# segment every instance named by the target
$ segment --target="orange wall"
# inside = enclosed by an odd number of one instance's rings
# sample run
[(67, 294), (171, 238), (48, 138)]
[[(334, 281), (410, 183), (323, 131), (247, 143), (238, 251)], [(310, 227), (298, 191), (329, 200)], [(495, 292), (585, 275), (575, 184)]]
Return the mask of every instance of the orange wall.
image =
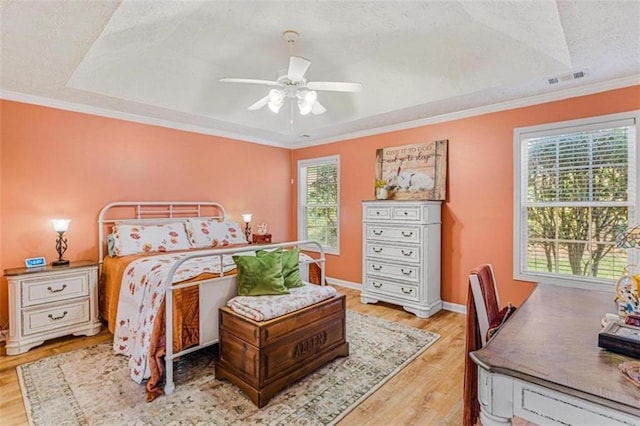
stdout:
[[(55, 243), (56, 235), (49, 220), (58, 216), (72, 219), (67, 235), (70, 247), (64, 257), (71, 260), (97, 259), (97, 214), (105, 204), (118, 200), (213, 200), (222, 202), (232, 219), (242, 223), (240, 213), (253, 212), (253, 223), (267, 222), (275, 239), (282, 240), (290, 238), (289, 232), (291, 195), (289, 150), (227, 139), (8, 101), (0, 101), (1, 136), (0, 141), (0, 215), (2, 226), (0, 233), (0, 268), (21, 267), (26, 257), (45, 256), (48, 262), (57, 258)], [(6, 320), (8, 311), (6, 281), (3, 277), (0, 286), (0, 319)]]
[[(327, 276), (357, 283), (361, 283), (361, 254), (362, 225), (361, 201), (373, 199), (375, 171), (375, 150), (384, 147), (444, 139), (448, 139), (448, 181), (447, 198), (442, 211), (442, 300), (465, 305), (468, 285), (467, 273), (476, 265), (489, 262), (494, 265), (502, 303), (521, 304), (533, 288), (531, 283), (513, 281), (512, 241), (513, 232), (513, 128), (640, 109), (640, 86), (617, 90), (555, 102), (511, 110), (313, 147), (295, 150), (292, 157), (292, 176), (296, 177), (297, 160), (339, 154), (341, 167), (340, 256), (328, 256)], [(297, 194), (293, 193), (292, 216), (296, 215), (295, 206)]]

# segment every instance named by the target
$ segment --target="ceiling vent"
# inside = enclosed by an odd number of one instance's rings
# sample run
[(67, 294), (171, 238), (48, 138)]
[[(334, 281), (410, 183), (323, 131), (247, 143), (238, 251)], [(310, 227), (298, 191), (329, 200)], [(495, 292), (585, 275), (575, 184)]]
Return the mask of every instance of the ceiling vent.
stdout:
[(588, 76), (588, 69), (577, 71), (547, 78), (548, 85), (553, 85), (573, 80), (578, 79), (584, 78)]

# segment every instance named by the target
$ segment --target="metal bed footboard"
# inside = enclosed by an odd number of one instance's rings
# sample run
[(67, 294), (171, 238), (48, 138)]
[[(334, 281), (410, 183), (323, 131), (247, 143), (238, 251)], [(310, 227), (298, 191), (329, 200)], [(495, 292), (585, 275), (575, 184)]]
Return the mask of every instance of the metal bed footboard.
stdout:
[[(221, 268), (220, 277), (225, 277), (222, 267), (222, 256), (247, 252), (288, 247), (314, 247), (313, 251), (318, 252), (318, 256), (300, 262), (300, 264), (307, 264), (316, 263), (320, 268), (320, 285), (325, 285), (325, 255), (323, 247), (319, 242), (311, 240), (267, 244), (262, 244), (258, 247), (249, 245), (248, 247), (220, 249), (213, 253), (209, 252), (203, 253), (193, 253), (176, 262), (169, 271), (165, 283), (165, 329), (166, 343), (165, 366), (165, 381), (164, 392), (169, 395), (175, 390), (173, 364), (173, 360), (181, 356), (213, 345), (219, 341), (215, 340), (203, 342), (203, 332), (199, 336), (199, 344), (175, 353), (173, 351), (173, 291), (194, 286), (202, 286), (216, 282), (211, 280), (172, 284), (174, 275), (180, 266), (190, 260), (197, 258), (219, 256)], [(199, 328), (202, 330), (202, 323)], [(202, 315), (199, 320), (202, 321)], [(225, 276), (234, 277), (232, 275)]]

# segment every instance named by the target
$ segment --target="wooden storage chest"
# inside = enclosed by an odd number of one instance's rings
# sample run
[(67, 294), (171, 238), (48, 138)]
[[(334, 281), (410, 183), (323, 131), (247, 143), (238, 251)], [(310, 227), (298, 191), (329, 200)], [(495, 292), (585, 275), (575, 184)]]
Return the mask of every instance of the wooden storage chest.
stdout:
[(349, 346), (346, 340), (346, 300), (344, 295), (339, 294), (334, 297), (282, 316), (266, 321), (258, 322), (237, 314), (226, 306), (220, 309), (220, 335), (219, 348), (220, 358), (215, 369), (216, 378), (229, 380), (245, 392), (256, 406), (262, 408), (280, 390), (339, 356), (349, 356)]

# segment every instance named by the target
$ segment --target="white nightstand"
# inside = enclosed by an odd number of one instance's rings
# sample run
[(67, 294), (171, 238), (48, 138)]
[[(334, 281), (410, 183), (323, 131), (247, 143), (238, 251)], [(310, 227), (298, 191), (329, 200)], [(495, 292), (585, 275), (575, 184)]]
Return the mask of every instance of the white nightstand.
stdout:
[(53, 267), (49, 265), (36, 270), (24, 268), (6, 269), (4, 274), (8, 281), (9, 309), (9, 334), (6, 345), (6, 355), (15, 355), (26, 352), (33, 347), (42, 344), (45, 340), (70, 334), (77, 335), (94, 335), (100, 332), (101, 324), (98, 318), (98, 290), (97, 286), (98, 264), (93, 261), (77, 261), (65, 266)]

